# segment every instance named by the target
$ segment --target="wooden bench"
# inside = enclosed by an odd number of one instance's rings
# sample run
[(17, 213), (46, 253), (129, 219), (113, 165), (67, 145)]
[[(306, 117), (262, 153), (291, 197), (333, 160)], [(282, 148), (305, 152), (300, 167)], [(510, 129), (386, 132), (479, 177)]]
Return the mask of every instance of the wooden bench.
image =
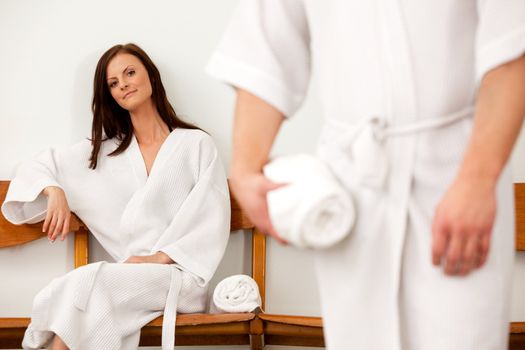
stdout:
[[(176, 323), (176, 345), (237, 345), (250, 344), (253, 350), (263, 349), (263, 335), (262, 322), (255, 313), (201, 314), (179, 314)], [(252, 245), (252, 276), (257, 283), (261, 294), (263, 309), (265, 294), (265, 276), (266, 240), (264, 235), (258, 232), (244, 214), (232, 195), (231, 206), (231, 231), (247, 230), (251, 235)], [(42, 223), (17, 226), (10, 223), (0, 214), (0, 248), (21, 245), (47, 236), (42, 231)], [(30, 318), (0, 318), (0, 349), (13, 348), (19, 348), (26, 328), (30, 322)], [(74, 235), (74, 264), (75, 268), (88, 263), (88, 231), (84, 224), (73, 214), (70, 227)], [(158, 317), (141, 329), (140, 346), (160, 346), (161, 342), (162, 322), (162, 317)], [(9, 185), (9, 181), (0, 181), (0, 203), (3, 203)]]
[[(177, 316), (176, 331), (176, 345), (237, 345), (250, 344), (252, 350), (262, 349), (266, 345), (283, 345), (324, 347), (322, 321), (321, 317), (310, 317), (256, 313), (208, 314), (181, 314)], [(264, 310), (265, 287), (266, 238), (254, 228), (232, 196), (231, 205), (232, 212), (231, 223), (231, 231), (246, 230), (252, 235), (252, 276), (259, 286)], [(41, 231), (41, 224), (14, 226), (8, 222), (0, 214), (0, 248), (23, 244), (44, 237)], [(0, 349), (19, 347), (29, 320), (28, 318), (0, 318)], [(78, 218), (73, 217), (70, 228), (75, 234), (75, 267), (88, 264), (88, 230)], [(517, 249), (525, 252), (525, 184), (515, 184), (516, 212), (517, 232), (516, 237)], [(140, 346), (160, 346), (161, 340), (162, 316), (142, 328)], [(510, 326), (509, 350), (525, 349), (525, 322), (512, 322)], [(3, 202), (10, 182), (0, 180), (0, 201)]]

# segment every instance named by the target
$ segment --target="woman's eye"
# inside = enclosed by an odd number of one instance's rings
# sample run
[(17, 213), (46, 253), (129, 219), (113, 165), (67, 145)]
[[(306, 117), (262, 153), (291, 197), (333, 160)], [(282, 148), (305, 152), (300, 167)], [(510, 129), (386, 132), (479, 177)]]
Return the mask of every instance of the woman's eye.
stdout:
[(115, 87), (117, 84), (117, 83), (118, 82), (114, 81), (110, 83), (109, 86), (111, 88)]
[(133, 76), (135, 73), (135, 71), (133, 70), (129, 70), (128, 72), (128, 76)]

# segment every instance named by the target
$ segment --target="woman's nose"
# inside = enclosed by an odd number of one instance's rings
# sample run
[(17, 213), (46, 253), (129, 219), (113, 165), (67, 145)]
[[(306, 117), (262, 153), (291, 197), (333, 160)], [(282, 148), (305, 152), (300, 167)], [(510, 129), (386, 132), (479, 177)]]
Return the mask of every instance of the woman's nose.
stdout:
[(120, 83), (120, 89), (123, 90), (127, 88), (128, 87), (128, 83), (123, 81), (121, 82)]

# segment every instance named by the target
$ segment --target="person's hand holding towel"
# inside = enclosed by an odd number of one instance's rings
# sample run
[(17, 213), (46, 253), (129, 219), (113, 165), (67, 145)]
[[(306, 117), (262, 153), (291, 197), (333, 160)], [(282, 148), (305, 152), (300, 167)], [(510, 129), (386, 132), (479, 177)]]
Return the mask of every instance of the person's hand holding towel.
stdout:
[(250, 312), (261, 306), (261, 298), (257, 284), (250, 276), (244, 275), (233, 275), (221, 281), (215, 288), (210, 304), (210, 313), (227, 313)]
[(331, 246), (340, 241), (351, 232), (355, 219), (355, 209), (350, 195), (338, 182), (325, 163), (313, 155), (303, 154), (287, 156), (277, 158), (266, 165), (263, 170), (266, 177), (273, 182), (287, 185), (268, 192), (267, 199), (270, 218), (277, 232), (290, 243), (301, 248), (325, 248)]

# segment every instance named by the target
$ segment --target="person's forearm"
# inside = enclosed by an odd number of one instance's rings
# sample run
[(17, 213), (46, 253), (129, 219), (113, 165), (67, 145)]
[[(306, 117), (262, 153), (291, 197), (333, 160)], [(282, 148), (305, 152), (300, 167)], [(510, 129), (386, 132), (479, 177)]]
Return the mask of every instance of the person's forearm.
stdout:
[(473, 132), (458, 175), (459, 179), (481, 180), (490, 185), (495, 185), (500, 174), (508, 159), (520, 130), (525, 113), (525, 55), (518, 59), (496, 68), (486, 74), (481, 83), (476, 109)]
[(49, 187), (45, 187), (42, 192), (46, 197), (48, 197), (53, 193), (57, 191), (61, 191), (63, 190), (59, 187), (53, 186), (47, 186)]
[(248, 172), (260, 172), (263, 166), (268, 160), (268, 156), (275, 138), (284, 118), (283, 114), (266, 102), (244, 90), (238, 88), (233, 135), (233, 156), (230, 174), (232, 178), (239, 176)]

